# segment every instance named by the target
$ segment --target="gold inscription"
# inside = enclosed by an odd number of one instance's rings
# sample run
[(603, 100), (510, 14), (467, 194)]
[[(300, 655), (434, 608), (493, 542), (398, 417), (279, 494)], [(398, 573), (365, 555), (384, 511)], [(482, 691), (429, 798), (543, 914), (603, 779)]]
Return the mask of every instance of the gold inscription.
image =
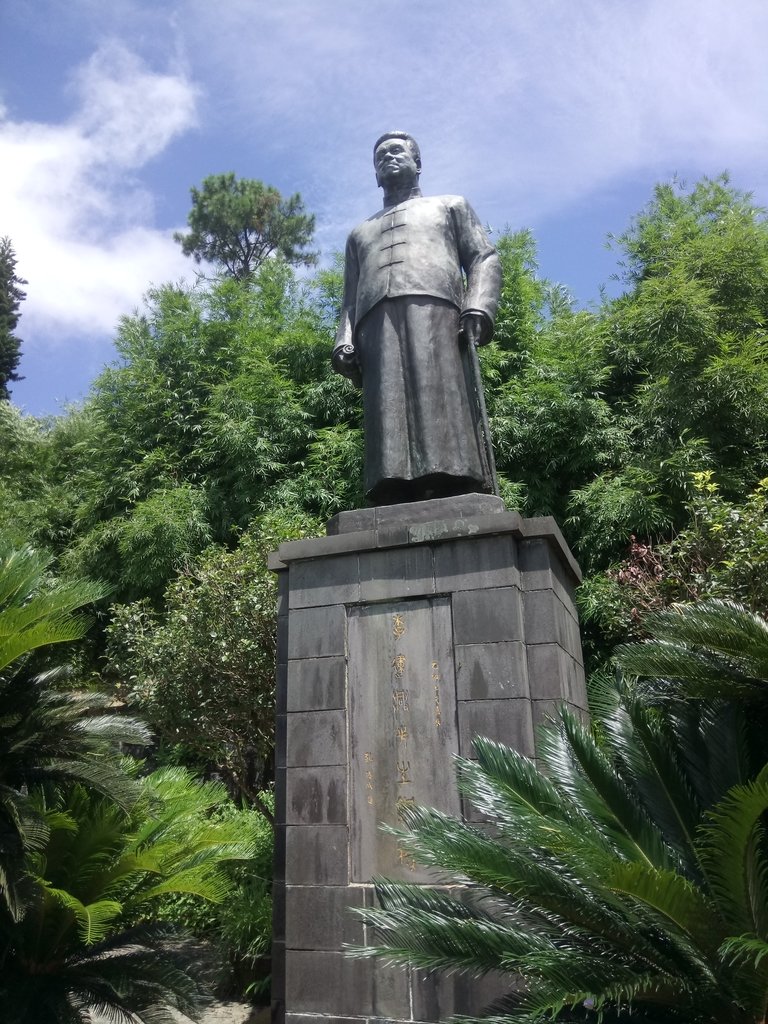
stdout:
[(403, 654), (398, 654), (392, 661), (392, 667), (397, 678), (401, 678), (405, 669), (406, 659)]
[(416, 870), (416, 863), (414, 858), (408, 851), (401, 847), (398, 847), (399, 864), (403, 864), (411, 870)]
[(396, 769), (400, 776), (398, 781), (398, 785), (404, 785), (412, 783), (408, 776), (411, 767), (409, 761), (396, 762)]
[(400, 725), (396, 731), (396, 737), (399, 742), (405, 742), (408, 737), (408, 731), (406, 726)]
[(392, 632), (395, 639), (400, 639), (406, 631), (406, 628), (404, 616), (400, 613), (395, 613), (393, 616), (393, 627)]
[(392, 691), (393, 708), (396, 710), (400, 710), (405, 711), (409, 710), (409, 690), (398, 689)]

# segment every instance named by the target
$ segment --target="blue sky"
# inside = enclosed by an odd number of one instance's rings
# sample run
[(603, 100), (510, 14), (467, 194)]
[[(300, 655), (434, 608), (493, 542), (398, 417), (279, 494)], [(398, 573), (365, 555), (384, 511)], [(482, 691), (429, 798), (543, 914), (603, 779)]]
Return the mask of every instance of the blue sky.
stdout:
[(343, 246), (347, 231), (381, 204), (371, 167), (371, 143), (383, 131), (396, 126), (414, 133), (422, 147), (424, 193), (464, 193), (493, 229), (530, 227), (537, 238), (541, 273), (567, 285), (581, 302), (594, 300), (615, 269), (615, 256), (603, 246), (607, 232), (620, 232), (650, 196), (654, 183), (677, 174), (688, 182), (729, 169), (734, 182), (768, 206), (768, 64), (768, 4), (760, 0), (385, 0), (83, 0), (13, 0), (0, 6), (0, 235), (10, 234), (28, 287), (19, 329), (25, 345), (12, 400), (33, 414), (54, 413), (83, 395), (102, 366), (113, 358), (112, 339), (117, 318), (138, 308), (147, 286), (194, 275), (171, 236), (187, 219), (190, 186), (215, 172), (262, 179), (288, 193), (299, 190), (318, 221), (316, 243), (326, 257)]

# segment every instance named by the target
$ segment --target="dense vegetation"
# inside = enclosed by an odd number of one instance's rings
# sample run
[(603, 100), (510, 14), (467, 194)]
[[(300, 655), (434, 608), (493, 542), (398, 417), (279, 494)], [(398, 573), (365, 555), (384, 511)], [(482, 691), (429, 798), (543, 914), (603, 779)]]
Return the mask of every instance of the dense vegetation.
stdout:
[[(219, 267), (213, 277), (189, 287), (166, 285), (149, 291), (142, 312), (122, 319), (116, 341), (119, 359), (97, 378), (86, 401), (59, 417), (37, 421), (0, 400), (0, 526), (9, 550), (46, 550), (34, 593), (64, 593), (89, 581), (86, 601), (94, 603), (94, 627), (67, 649), (71, 684), (54, 680), (30, 686), (24, 700), (42, 700), (49, 712), (68, 711), (70, 700), (107, 701), (146, 721), (154, 737), (143, 772), (159, 767), (217, 776), (226, 786), (225, 815), (253, 814), (251, 856), (264, 860), (265, 815), (269, 818), (274, 586), (264, 556), (283, 539), (317, 533), (330, 514), (362, 504), (360, 405), (354, 386), (331, 372), (329, 356), (340, 297), (340, 268), (301, 278), (290, 264), (307, 263), (312, 224), (300, 203), (284, 210), (270, 190), (220, 175), (197, 193), (184, 250)], [(527, 231), (498, 238), (505, 278), (495, 340), (481, 355), (502, 492), (508, 505), (529, 516), (551, 514), (558, 519), (587, 575), (580, 596), (586, 654), (593, 671), (607, 664), (618, 644), (647, 636), (649, 617), (676, 601), (733, 598), (755, 612), (768, 614), (768, 220), (725, 176), (687, 188), (663, 184), (615, 245), (624, 294), (582, 310), (564, 288), (538, 277), (534, 241)], [(16, 880), (17, 922), (24, 919), (21, 879), (65, 818), (74, 843), (82, 816), (118, 816), (110, 849), (118, 859), (136, 838), (142, 801), (116, 806), (116, 795), (73, 776), (64, 789), (42, 790), (18, 812), (24, 790), (10, 783), (5, 850), (28, 866)], [(152, 920), (193, 922), (196, 932), (228, 943), (234, 959), (263, 953), (268, 917), (266, 885), (233, 867), (231, 913), (219, 919), (177, 893)], [(116, 949), (133, 918), (111, 894), (100, 919)], [(38, 679), (57, 663), (47, 649), (20, 654), (23, 670)], [(279, 212), (298, 219), (282, 241), (254, 236), (255, 225), (266, 234)], [(73, 879), (44, 885), (71, 894), (56, 906), (89, 906)], [(667, 864), (664, 832), (655, 868), (688, 877), (686, 863)], [(0, 665), (0, 699), (21, 700), (7, 669)], [(597, 731), (606, 765), (612, 760), (608, 711)], [(731, 792), (724, 783), (697, 805), (700, 817)], [(23, 821), (40, 822), (53, 816), (44, 833), (24, 839)]]

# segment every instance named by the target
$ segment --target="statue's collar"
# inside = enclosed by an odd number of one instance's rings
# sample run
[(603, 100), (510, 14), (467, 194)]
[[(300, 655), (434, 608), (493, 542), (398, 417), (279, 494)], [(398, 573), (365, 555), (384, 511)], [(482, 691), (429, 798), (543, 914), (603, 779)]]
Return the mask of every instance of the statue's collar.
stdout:
[(389, 194), (385, 194), (383, 204), (383, 209), (389, 209), (413, 198), (417, 198), (422, 196), (421, 189), (417, 186)]

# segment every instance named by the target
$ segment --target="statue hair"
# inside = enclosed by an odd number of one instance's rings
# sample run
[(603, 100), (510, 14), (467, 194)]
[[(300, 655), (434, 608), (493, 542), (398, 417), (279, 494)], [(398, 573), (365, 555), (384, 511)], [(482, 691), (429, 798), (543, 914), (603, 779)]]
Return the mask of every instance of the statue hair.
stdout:
[(389, 131), (380, 136), (376, 141), (373, 148), (374, 162), (376, 151), (380, 144), (385, 140), (393, 138), (403, 139), (407, 141), (413, 157), (420, 170), (421, 166), (421, 158), (418, 144), (414, 138), (406, 132), (402, 131)]

